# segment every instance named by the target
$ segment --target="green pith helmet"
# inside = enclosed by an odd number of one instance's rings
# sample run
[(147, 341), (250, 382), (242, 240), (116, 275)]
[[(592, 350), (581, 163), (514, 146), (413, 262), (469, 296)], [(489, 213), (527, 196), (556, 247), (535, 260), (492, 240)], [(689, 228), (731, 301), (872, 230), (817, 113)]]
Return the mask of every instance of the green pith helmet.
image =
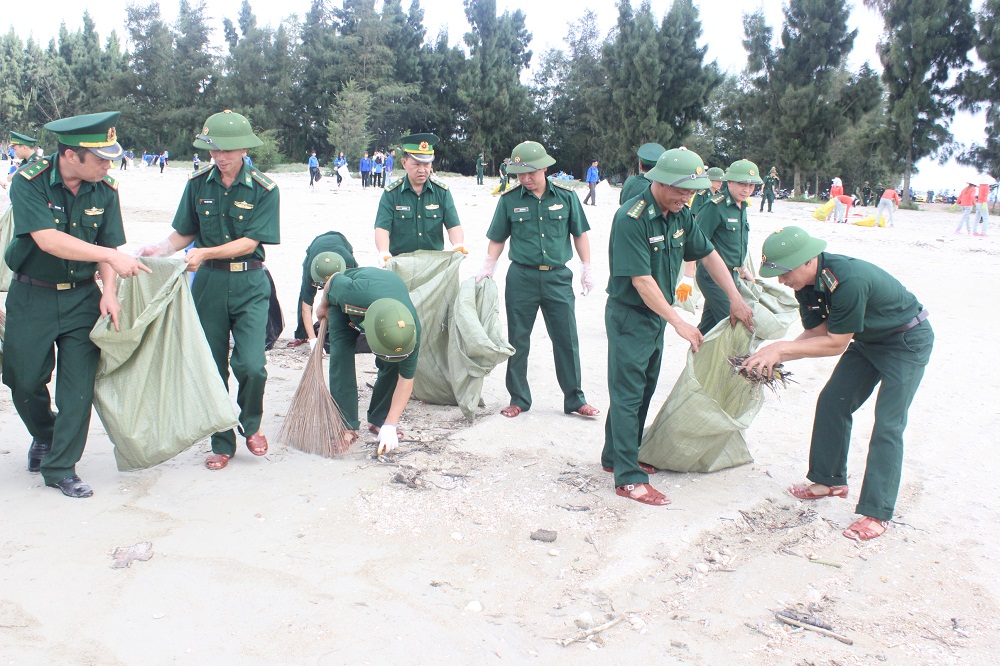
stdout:
[(525, 141), (515, 147), (507, 164), (507, 170), (509, 174), (516, 174), (529, 173), (543, 169), (554, 164), (556, 160), (547, 154), (544, 147), (540, 143), (532, 141)]
[(314, 284), (325, 284), (332, 275), (343, 272), (346, 268), (346, 263), (344, 258), (338, 252), (326, 251), (318, 254), (311, 263), (311, 279)]
[(37, 139), (17, 132), (11, 131), (10, 133), (10, 145), (22, 145), (30, 147), (35, 147), (38, 143)]
[(59, 142), (63, 145), (86, 148), (102, 159), (109, 160), (119, 159), (124, 151), (117, 141), (115, 124), (120, 116), (120, 112), (101, 112), (65, 118), (47, 123), (44, 127), (55, 133)]
[(769, 172), (769, 176), (771, 174), (777, 174), (777, 170), (776, 167), (772, 166)]
[(416, 326), (411, 312), (403, 303), (395, 299), (383, 298), (375, 301), (368, 307), (364, 319), (364, 328), (368, 344), (374, 354), (384, 360), (393, 361), (402, 361), (412, 353), (416, 344)]
[(645, 143), (638, 149), (636, 154), (643, 166), (650, 168), (654, 167), (658, 159), (666, 150), (663, 146), (657, 143)]
[(723, 181), (724, 179), (725, 173), (723, 169), (719, 167), (712, 167), (707, 170), (707, 177), (712, 181)]
[(757, 165), (749, 160), (744, 159), (733, 162), (725, 173), (724, 180), (735, 183), (763, 184)]
[(644, 175), (648, 180), (683, 189), (699, 190), (711, 187), (711, 182), (707, 176), (703, 160), (698, 154), (684, 148), (678, 148), (665, 151), (657, 161), (656, 166)]
[(249, 122), (244, 116), (227, 109), (211, 116), (206, 120), (201, 133), (197, 135), (192, 147), (202, 150), (219, 150), (223, 151), (253, 148), (263, 145), (262, 141), (255, 135)]
[(399, 142), (404, 153), (421, 163), (430, 163), (434, 161), (434, 145), (441, 141), (436, 135), (429, 133), (420, 133), (400, 137)]
[(826, 240), (812, 238), (803, 228), (793, 226), (776, 230), (765, 239), (762, 250), (762, 257), (759, 272), (762, 277), (777, 277), (802, 265), (821, 254), (827, 246)]

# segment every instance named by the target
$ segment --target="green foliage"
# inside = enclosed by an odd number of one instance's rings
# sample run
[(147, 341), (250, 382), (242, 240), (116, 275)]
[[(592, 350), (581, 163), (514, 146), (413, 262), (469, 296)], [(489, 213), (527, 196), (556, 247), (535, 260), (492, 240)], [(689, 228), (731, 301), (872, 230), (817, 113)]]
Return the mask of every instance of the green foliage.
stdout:
[(978, 33), (975, 40), (976, 53), (982, 64), (982, 69), (968, 72), (960, 79), (959, 87), (964, 108), (974, 110), (986, 110), (986, 143), (972, 145), (959, 156), (958, 161), (987, 173), (1000, 174), (1000, 0), (985, 0), (981, 11), (978, 15)]
[(279, 149), (278, 142), (278, 130), (267, 130), (255, 132), (264, 144), (248, 151), (253, 161), (254, 167), (262, 171), (268, 171), (285, 160)]
[(356, 81), (350, 80), (335, 97), (331, 112), (331, 116), (326, 125), (330, 144), (336, 152), (344, 151), (345, 156), (361, 156), (368, 148), (372, 138), (369, 128), (372, 94), (361, 87)]

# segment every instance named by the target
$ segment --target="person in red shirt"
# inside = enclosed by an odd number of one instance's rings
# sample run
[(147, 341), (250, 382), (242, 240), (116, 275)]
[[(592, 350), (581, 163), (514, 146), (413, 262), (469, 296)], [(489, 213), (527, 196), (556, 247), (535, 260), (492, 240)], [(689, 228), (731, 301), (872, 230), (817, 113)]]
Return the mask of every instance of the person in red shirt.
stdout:
[(988, 198), (990, 186), (982, 182), (978, 188), (978, 194), (976, 200), (977, 209), (975, 218), (972, 227), (975, 236), (982, 237), (986, 237), (989, 223)]
[(842, 180), (838, 177), (833, 178), (831, 183), (830, 194), (831, 198), (844, 194), (844, 190)]
[(963, 208), (963, 214), (959, 224), (955, 230), (954, 234), (961, 234), (963, 227), (970, 234), (972, 234), (971, 214), (975, 203), (976, 193), (976, 186), (970, 182), (961, 191), (957, 198), (957, 204)]
[(833, 220), (837, 223), (847, 223), (847, 218), (850, 208), (857, 203), (857, 199), (849, 195), (840, 194), (834, 197), (834, 205)]
[(894, 227), (894, 212), (900, 203), (899, 193), (892, 189), (886, 189), (883, 193), (878, 205), (876, 213), (875, 226), (879, 226), (879, 223), (883, 215), (883, 211), (887, 212), (888, 222), (888, 227)]

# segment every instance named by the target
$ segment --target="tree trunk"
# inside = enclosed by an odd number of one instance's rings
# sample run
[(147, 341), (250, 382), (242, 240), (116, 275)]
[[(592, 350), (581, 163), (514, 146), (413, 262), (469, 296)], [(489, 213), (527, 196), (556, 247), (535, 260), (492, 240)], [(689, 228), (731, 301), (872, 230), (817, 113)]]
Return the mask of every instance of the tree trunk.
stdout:
[(910, 181), (913, 164), (913, 153), (912, 138), (911, 140), (908, 149), (906, 158), (904, 176), (902, 198), (902, 204), (909, 204), (911, 200), (910, 197)]
[(793, 197), (799, 197), (802, 195), (801, 186), (801, 168), (797, 163), (794, 167), (793, 188)]

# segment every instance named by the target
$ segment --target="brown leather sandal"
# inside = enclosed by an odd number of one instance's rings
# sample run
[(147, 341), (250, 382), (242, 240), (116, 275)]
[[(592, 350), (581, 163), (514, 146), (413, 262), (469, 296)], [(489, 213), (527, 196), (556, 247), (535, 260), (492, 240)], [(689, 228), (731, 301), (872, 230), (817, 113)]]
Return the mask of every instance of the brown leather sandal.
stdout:
[[(837, 486), (828, 486), (821, 484), (798, 484), (789, 488), (788, 492), (795, 497), (802, 500), (813, 500), (831, 497), (847, 498), (849, 489), (847, 485)], [(827, 492), (815, 492), (819, 488), (825, 488)]]
[[(616, 487), (615, 491), (617, 495), (645, 504), (655, 506), (665, 506), (672, 502), (664, 495), (647, 483), (641, 484), (630, 484)], [(637, 496), (632, 493), (640, 488), (646, 491), (642, 494)]]
[(518, 406), (512, 404), (505, 408), (503, 408), (500, 412), (502, 415), (508, 418), (514, 418), (520, 415), (523, 410)]
[(873, 539), (884, 534), (888, 527), (888, 521), (879, 520), (865, 515), (863, 518), (855, 522), (846, 529), (843, 534), (846, 538), (857, 541), (865, 541)]
[(229, 459), (233, 456), (225, 454), (212, 453), (207, 458), (204, 465), (210, 470), (217, 471), (223, 469), (227, 466)]

